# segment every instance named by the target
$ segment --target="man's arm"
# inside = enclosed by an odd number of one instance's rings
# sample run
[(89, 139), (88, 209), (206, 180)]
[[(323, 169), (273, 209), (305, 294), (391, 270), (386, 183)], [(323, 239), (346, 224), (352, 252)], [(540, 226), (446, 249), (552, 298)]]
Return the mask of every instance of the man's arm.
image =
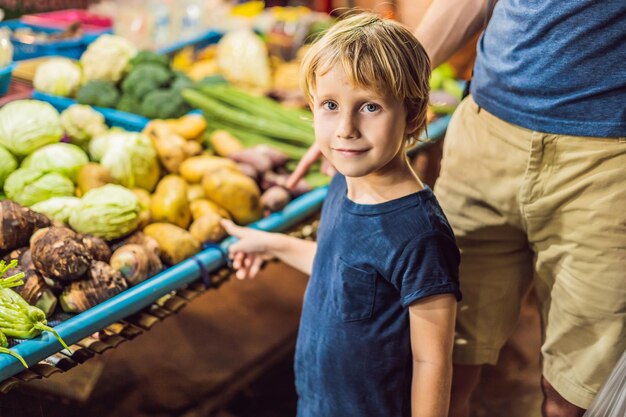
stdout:
[(456, 310), (456, 301), (452, 293), (432, 296), (416, 302), (409, 307), (410, 329), (413, 364), (413, 371), (411, 395), (411, 417), (444, 417), (448, 415), (452, 372), (452, 351)]
[(430, 58), (432, 68), (435, 68), (451, 57), (454, 52), (464, 45), (478, 32), (483, 28), (487, 15), (492, 11), (487, 9), (497, 2), (485, 0), (434, 0), (414, 32), (414, 34), (424, 47)]

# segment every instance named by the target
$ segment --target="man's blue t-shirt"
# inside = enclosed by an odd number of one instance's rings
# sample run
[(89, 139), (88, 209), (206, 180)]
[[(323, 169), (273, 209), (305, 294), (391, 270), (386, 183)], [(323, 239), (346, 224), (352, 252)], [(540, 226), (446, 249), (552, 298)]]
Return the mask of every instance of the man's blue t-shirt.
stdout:
[(330, 184), (318, 231), (318, 248), (311, 277), (306, 292), (296, 350), (295, 368), (298, 397), (298, 417), (409, 417), (412, 370), (408, 307), (417, 300), (436, 294), (452, 293), (460, 300), (458, 277), (459, 254), (453, 233), (432, 192), (428, 189), (388, 202), (372, 205), (357, 204), (347, 198), (345, 177), (338, 174)]
[(532, 130), (549, 133), (581, 136), (626, 137), (626, 0), (499, 0), (490, 21), (477, 47), (477, 56), (470, 90), (476, 103), (501, 119)]

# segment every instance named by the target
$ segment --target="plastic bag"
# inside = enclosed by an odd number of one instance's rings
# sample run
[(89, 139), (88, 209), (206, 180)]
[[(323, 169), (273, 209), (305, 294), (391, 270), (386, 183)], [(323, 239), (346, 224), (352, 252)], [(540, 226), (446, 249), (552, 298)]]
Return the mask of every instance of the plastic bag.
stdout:
[(584, 415), (584, 417), (622, 417), (626, 416), (626, 352), (624, 352), (621, 358), (605, 383), (598, 393), (590, 407)]

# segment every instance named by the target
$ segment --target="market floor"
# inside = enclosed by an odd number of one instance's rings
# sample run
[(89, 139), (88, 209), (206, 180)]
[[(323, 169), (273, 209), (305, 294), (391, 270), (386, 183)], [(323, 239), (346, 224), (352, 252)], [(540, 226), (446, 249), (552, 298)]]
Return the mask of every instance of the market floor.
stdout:
[[(293, 350), (301, 300), (307, 279), (295, 271), (281, 264), (272, 264), (256, 281), (228, 282), (216, 291), (207, 291), (179, 313), (168, 318), (145, 334), (67, 372), (27, 384), (0, 397), (0, 417), (118, 417), (291, 417), (295, 416), (296, 398), (293, 383)], [(541, 397), (538, 385), (540, 375), (538, 350), (539, 340), (539, 320), (531, 300), (523, 307), (522, 318), (514, 335), (503, 351), (499, 364), (485, 369), (480, 386), (473, 399), (472, 417), (539, 417)]]

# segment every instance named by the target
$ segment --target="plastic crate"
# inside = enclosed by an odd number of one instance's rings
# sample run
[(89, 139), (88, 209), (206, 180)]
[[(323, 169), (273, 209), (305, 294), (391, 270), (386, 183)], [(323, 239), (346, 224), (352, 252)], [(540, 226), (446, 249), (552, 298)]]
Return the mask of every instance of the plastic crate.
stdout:
[[(122, 128), (129, 131), (142, 131), (150, 120), (146, 117), (113, 109), (100, 107), (93, 107), (94, 109), (103, 114), (108, 125)], [(48, 94), (37, 91), (33, 91), (32, 98), (38, 100), (45, 101), (51, 104), (60, 112), (77, 103), (76, 101), (70, 98), (62, 97)]]
[(44, 13), (25, 15), (19, 19), (23, 23), (37, 26), (63, 30), (68, 28), (72, 23), (80, 23), (81, 29), (85, 32), (96, 32), (111, 31), (113, 23), (111, 18), (91, 13), (85, 10), (79, 9), (69, 9)]
[(0, 96), (4, 96), (8, 92), (11, 79), (13, 71), (15, 67), (15, 63), (12, 63), (0, 69)]
[[(12, 42), (14, 49), (14, 60), (16, 61), (35, 58), (43, 56), (62, 56), (75, 59), (79, 59), (89, 43), (95, 39), (94, 36), (87, 36), (83, 35), (75, 38), (61, 40), (48, 42), (28, 43), (22, 42), (12, 37)], [(34, 31), (43, 32), (50, 34), (63, 32), (62, 30), (43, 27), (27, 24), (17, 20), (10, 20), (0, 23), (0, 27), (7, 27), (12, 30), (23, 28), (29, 28)]]
[(192, 46), (196, 49), (201, 49), (216, 43), (220, 40), (224, 33), (211, 29), (206, 31), (201, 34), (191, 38), (177, 42), (162, 48), (158, 49), (157, 53), (158, 52), (162, 54), (172, 54), (188, 46)]

